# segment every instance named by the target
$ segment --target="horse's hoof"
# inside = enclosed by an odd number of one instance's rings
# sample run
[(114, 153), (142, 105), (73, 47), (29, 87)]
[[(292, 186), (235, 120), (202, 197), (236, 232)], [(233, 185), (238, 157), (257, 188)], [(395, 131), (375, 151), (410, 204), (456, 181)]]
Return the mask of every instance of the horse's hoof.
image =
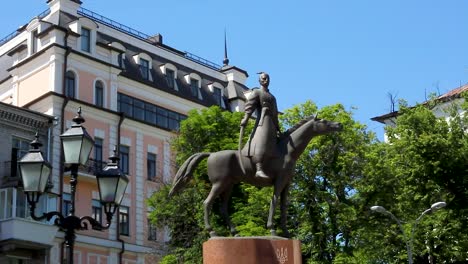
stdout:
[(215, 231), (210, 231), (209, 233), (210, 237), (217, 237), (217, 235)]
[(232, 236), (236, 236), (238, 233), (236, 229), (234, 228), (230, 230), (230, 232)]
[(235, 237), (240, 237), (240, 235), (236, 233), (234, 236)]
[(276, 230), (272, 229), (270, 231), (271, 236), (277, 236)]

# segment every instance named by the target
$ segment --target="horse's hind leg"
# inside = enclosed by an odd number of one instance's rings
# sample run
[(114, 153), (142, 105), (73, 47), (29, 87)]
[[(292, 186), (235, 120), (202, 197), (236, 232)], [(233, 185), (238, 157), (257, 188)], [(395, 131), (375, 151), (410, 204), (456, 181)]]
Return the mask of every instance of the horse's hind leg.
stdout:
[(232, 186), (231, 186), (221, 194), (221, 199), (222, 201), (220, 210), (223, 217), (230, 229), (231, 234), (234, 236), (237, 234), (237, 231), (230, 218), (228, 210), (228, 206), (230, 197), (232, 190)]
[(211, 211), (212, 205), (216, 197), (221, 194), (222, 189), (219, 183), (215, 183), (217, 184), (213, 184), (210, 192), (208, 196), (205, 200), (203, 204), (204, 206), (204, 215), (205, 229), (209, 232), (210, 236), (211, 237), (212, 237), (216, 236), (216, 232), (212, 230), (209, 217)]

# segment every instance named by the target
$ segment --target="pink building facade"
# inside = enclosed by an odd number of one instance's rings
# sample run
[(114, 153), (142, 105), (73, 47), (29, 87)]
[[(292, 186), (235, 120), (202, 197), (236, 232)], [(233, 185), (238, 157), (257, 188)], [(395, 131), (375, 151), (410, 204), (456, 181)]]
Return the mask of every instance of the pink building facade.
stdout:
[[(53, 169), (48, 210), (60, 210), (67, 213), (70, 198), (69, 173), (62, 163), (61, 143), (59, 135), (69, 127), (78, 107), (82, 107), (82, 114), (86, 121), (84, 125), (96, 142), (89, 164), (79, 170), (76, 215), (81, 216), (90, 215), (105, 222), (100, 206), (95, 173), (102, 168), (115, 147), (119, 150), (121, 169), (128, 174), (130, 182), (120, 209), (108, 231), (88, 231), (78, 232), (75, 249), (75, 263), (123, 263), (127, 264), (156, 263), (170, 235), (166, 230), (153, 228), (148, 221), (148, 214), (151, 209), (146, 206), (146, 200), (161, 184), (170, 183), (175, 170), (170, 142), (182, 121), (190, 110), (217, 105), (229, 111), (242, 111), (245, 100), (247, 72), (225, 62), (222, 67), (186, 52), (182, 52), (164, 44), (161, 35), (149, 36), (106, 18), (82, 7), (82, 2), (77, 0), (48, 0), (47, 10), (6, 38), (0, 41), (0, 102), (36, 111), (55, 118), (55, 123), (50, 129), (49, 156)], [(16, 251), (0, 248), (0, 257), (9, 256), (11, 263), (55, 263), (60, 263), (63, 258), (63, 232), (54, 230), (56, 235), (16, 246)], [(34, 259), (31, 248), (39, 248), (45, 252), (41, 260)], [(4, 221), (12, 219), (0, 219), (0, 225)], [(43, 229), (49, 235), (51, 229)], [(24, 252), (18, 255), (8, 253)]]

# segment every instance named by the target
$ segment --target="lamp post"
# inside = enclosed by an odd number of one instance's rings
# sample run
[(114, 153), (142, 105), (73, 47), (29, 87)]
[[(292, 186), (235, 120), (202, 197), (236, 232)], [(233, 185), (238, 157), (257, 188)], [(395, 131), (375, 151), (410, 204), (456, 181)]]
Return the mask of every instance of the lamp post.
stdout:
[(77, 117), (73, 118), (74, 123), (71, 128), (61, 135), (64, 153), (64, 163), (69, 165), (71, 170), (70, 174), (71, 204), (68, 216), (56, 211), (44, 213), (38, 217), (35, 213), (36, 205), (42, 193), (44, 193), (51, 170), (51, 166), (43, 157), (39, 149), (42, 145), (38, 140), (38, 134), (31, 144), (31, 148), (27, 154), (19, 161), (21, 175), (30, 210), (30, 214), (33, 219), (39, 221), (45, 219), (50, 220), (55, 217), (54, 224), (65, 232), (65, 239), (67, 263), (73, 264), (73, 258), (74, 244), (77, 230), (88, 230), (88, 222), (94, 230), (104, 230), (110, 227), (113, 215), (119, 206), (125, 192), (128, 182), (128, 177), (118, 168), (118, 158), (114, 148), (114, 155), (109, 158), (111, 160), (103, 170), (96, 175), (100, 197), (100, 201), (104, 209), (106, 216), (107, 224), (103, 225), (90, 216), (78, 217), (75, 214), (75, 196), (78, 177), (78, 169), (80, 165), (85, 165), (88, 159), (94, 143), (92, 138), (81, 124), (85, 122), (84, 118), (81, 115), (81, 108), (79, 108)]
[(409, 264), (413, 264), (413, 247), (414, 233), (417, 226), (417, 225), (423, 216), (429, 213), (431, 213), (440, 209), (446, 206), (446, 202), (439, 202), (432, 204), (430, 208), (425, 210), (421, 214), (415, 221), (412, 226), (411, 231), (411, 235), (409, 239), (407, 237), (403, 227), (400, 220), (394, 216), (391, 212), (387, 211), (384, 207), (380, 206), (372, 206), (370, 209), (373, 211), (387, 215), (391, 217), (398, 225), (405, 241), (406, 247), (407, 248), (408, 262)]

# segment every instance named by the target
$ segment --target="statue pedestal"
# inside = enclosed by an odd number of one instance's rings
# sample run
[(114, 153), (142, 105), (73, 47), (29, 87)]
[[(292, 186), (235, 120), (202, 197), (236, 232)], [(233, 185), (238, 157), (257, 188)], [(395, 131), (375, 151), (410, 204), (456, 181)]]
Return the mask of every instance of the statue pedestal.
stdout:
[(298, 264), (302, 263), (302, 260), (299, 240), (292, 240), (279, 237), (274, 237), (232, 237), (227, 238), (223, 237), (216, 238), (212, 238), (203, 244), (203, 264), (264, 264), (268, 263), (291, 264)]

